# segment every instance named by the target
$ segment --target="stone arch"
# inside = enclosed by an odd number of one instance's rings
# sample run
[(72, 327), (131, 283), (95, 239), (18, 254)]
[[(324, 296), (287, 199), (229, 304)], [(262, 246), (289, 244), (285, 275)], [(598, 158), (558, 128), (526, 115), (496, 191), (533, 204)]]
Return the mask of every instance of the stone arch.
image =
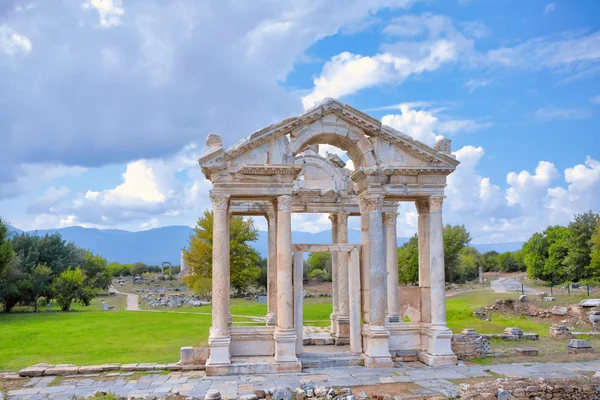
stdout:
[(377, 159), (375, 155), (374, 148), (371, 142), (361, 129), (350, 125), (346, 122), (338, 119), (335, 123), (326, 124), (319, 121), (304, 127), (291, 135), (292, 138), (288, 146), (289, 150), (294, 156), (303, 151), (310, 145), (319, 144), (328, 144), (339, 148), (347, 152), (349, 157), (353, 162), (356, 168), (361, 167), (373, 167), (377, 165)]

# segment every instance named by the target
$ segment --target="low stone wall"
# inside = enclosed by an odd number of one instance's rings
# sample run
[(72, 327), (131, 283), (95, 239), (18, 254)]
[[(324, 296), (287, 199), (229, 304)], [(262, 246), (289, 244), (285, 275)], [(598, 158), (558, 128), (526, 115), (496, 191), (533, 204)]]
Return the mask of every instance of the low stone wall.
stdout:
[(466, 384), (460, 384), (460, 398), (467, 400), (484, 400), (497, 399), (501, 400), (518, 399), (570, 399), (585, 400), (589, 399), (600, 400), (600, 376), (594, 376), (591, 381), (586, 381), (569, 379), (507, 380), (487, 381), (472, 385)]
[(459, 360), (469, 360), (475, 358), (479, 358), (487, 356), (491, 352), (489, 341), (481, 335), (463, 335), (459, 334), (457, 335), (453, 335), (451, 341), (451, 347), (453, 352)]

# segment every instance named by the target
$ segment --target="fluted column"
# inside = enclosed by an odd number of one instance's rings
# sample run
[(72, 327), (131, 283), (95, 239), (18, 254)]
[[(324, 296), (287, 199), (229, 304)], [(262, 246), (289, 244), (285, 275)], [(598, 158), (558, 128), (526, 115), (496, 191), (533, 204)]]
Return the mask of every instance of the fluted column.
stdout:
[[(332, 251), (331, 256), (332, 280), (332, 295), (333, 311), (330, 316), (331, 324), (331, 333), (335, 335), (337, 332), (337, 317), (339, 313), (338, 288), (338, 271), (337, 264), (338, 254)], [(332, 244), (336, 244), (338, 237), (338, 221), (337, 214), (330, 214), (329, 218), (332, 224)]]
[(370, 321), (370, 288), (369, 265), (369, 212), (364, 198), (359, 198), (359, 202), (361, 214), (360, 218), (361, 234), (360, 274), (361, 281), (360, 285), (361, 289), (362, 317), (363, 323), (368, 324)]
[(230, 364), (230, 333), (229, 320), (230, 298), (230, 252), (229, 229), (229, 195), (218, 193), (210, 193), (213, 210), (213, 240), (212, 263), (212, 325), (209, 336), (210, 356), (207, 362), (207, 366), (225, 365)]
[(268, 248), (267, 271), (267, 279), (268, 313), (265, 319), (267, 325), (274, 326), (276, 321), (277, 299), (277, 226), (276, 211), (274, 210), (268, 212), (267, 216), (268, 232)]
[(362, 195), (369, 215), (369, 253), (370, 317), (368, 329), (363, 329), (363, 333), (365, 352), (365, 367), (392, 367), (393, 365), (389, 349), (389, 332), (385, 324), (385, 310), (387, 302), (386, 289), (386, 275), (385, 244), (383, 224), (383, 193), (379, 191), (375, 191)]
[(430, 255), (429, 251), (430, 243), (430, 229), (429, 206), (429, 201), (426, 197), (422, 199), (418, 199), (415, 203), (418, 213), (418, 245), (419, 249), (418, 256), (419, 256), (418, 263), (419, 284), (421, 296), (421, 323), (431, 323), (430, 284)]
[(383, 218), (385, 227), (386, 241), (386, 247), (387, 299), (387, 315), (386, 320), (391, 323), (395, 323), (400, 321), (399, 317), (398, 294), (398, 258), (396, 226), (397, 222), (397, 212), (385, 212)]
[(429, 240), (430, 268), (431, 306), (431, 323), (433, 328), (440, 329), (446, 329), (445, 277), (444, 252), (443, 230), (442, 209), (444, 196), (430, 196), (429, 201), (430, 235)]
[(276, 319), (277, 323), (274, 335), (275, 343), (275, 362), (297, 362), (296, 351), (296, 333), (294, 327), (294, 316), (293, 303), (294, 305), (291, 241), (291, 208), (292, 198), (288, 195), (278, 196), (277, 203), (277, 311)]
[[(336, 344), (344, 344), (349, 343), (350, 338), (349, 299), (349, 285), (348, 280), (349, 256), (349, 252), (338, 252), (337, 257), (338, 283), (337, 287), (338, 291), (338, 296), (339, 310), (337, 318), (338, 324), (336, 339)], [(339, 212), (337, 215), (338, 228), (337, 233), (337, 244), (348, 244), (348, 218), (349, 214), (345, 212)]]

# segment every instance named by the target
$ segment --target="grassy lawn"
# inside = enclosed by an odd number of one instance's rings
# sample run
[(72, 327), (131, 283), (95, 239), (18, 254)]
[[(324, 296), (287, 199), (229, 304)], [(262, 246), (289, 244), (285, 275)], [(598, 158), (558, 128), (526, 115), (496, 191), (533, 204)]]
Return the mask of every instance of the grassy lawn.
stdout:
[(527, 332), (537, 333), (541, 336), (547, 336), (550, 324), (536, 321), (531, 318), (519, 317), (509, 317), (497, 314), (492, 314), (491, 321), (485, 321), (478, 318), (473, 315), (473, 311), (477, 309), (490, 304), (499, 299), (518, 299), (518, 294), (503, 294), (482, 290), (480, 291), (473, 291), (458, 295), (447, 300), (447, 320), (449, 328), (455, 333), (459, 333), (466, 328), (472, 328), (481, 333), (502, 333), (506, 327), (518, 327)]
[(1, 314), (0, 320), (0, 371), (14, 370), (41, 362), (52, 363), (72, 363), (82, 365), (115, 362), (123, 363), (134, 362), (178, 362), (180, 347), (186, 345), (198, 345), (206, 341), (211, 317), (206, 315), (155, 313), (118, 311), (114, 312), (86, 311), (64, 313), (59, 312)]

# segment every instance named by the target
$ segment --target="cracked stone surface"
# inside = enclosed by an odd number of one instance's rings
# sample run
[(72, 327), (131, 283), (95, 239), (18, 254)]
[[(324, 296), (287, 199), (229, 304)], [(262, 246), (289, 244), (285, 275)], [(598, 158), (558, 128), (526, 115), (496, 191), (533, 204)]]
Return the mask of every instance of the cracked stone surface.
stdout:
[(419, 388), (410, 390), (416, 395), (441, 395), (451, 397), (458, 392), (458, 386), (448, 380), (457, 379), (488, 377), (493, 379), (489, 372), (507, 377), (522, 378), (554, 378), (579, 377), (594, 371), (600, 371), (600, 360), (582, 362), (566, 363), (520, 363), (477, 366), (461, 364), (449, 367), (429, 367), (419, 363), (405, 363), (395, 368), (370, 369), (359, 366), (327, 368), (306, 368), (302, 373), (208, 377), (202, 372), (197, 371), (191, 372), (151, 373), (137, 377), (127, 373), (111, 374), (111, 377), (97, 375), (95, 376), (66, 378), (54, 383), (54, 377), (40, 377), (30, 378), (21, 389), (9, 391), (12, 400), (24, 399), (33, 400), (45, 398), (57, 400), (70, 399), (74, 396), (88, 396), (100, 391), (114, 393), (121, 396), (163, 396), (176, 393), (187, 396), (203, 398), (209, 389), (218, 389), (225, 398), (232, 399), (258, 389), (266, 390), (274, 386), (300, 388), (301, 382), (311, 382), (318, 386), (342, 386), (347, 387), (387, 383), (410, 382), (417, 384)]

